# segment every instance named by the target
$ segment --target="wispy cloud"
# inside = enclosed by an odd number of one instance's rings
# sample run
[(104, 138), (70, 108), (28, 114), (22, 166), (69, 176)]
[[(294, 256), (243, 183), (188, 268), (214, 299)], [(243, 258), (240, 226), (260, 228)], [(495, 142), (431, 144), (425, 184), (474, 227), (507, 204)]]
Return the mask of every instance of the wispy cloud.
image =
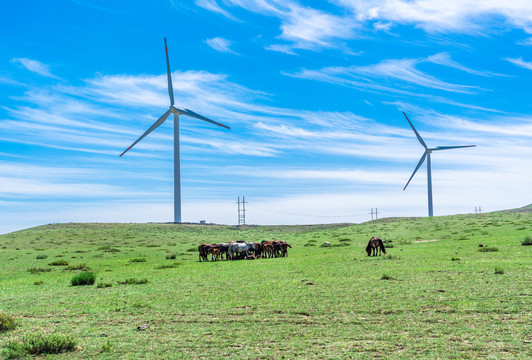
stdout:
[[(337, 40), (349, 39), (355, 36), (356, 21), (350, 17), (333, 14), (307, 6), (291, 0), (253, 0), (249, 1), (235, 0), (228, 0), (223, 2), (234, 7), (239, 7), (252, 12), (277, 18), (281, 21), (280, 27), (281, 33), (278, 38), (289, 42), (282, 44), (269, 44), (266, 49), (283, 52), (289, 54), (294, 54), (294, 49), (318, 50), (325, 48), (338, 47)], [(197, 0), (197, 5), (211, 11), (226, 15), (230, 14), (225, 10), (214, 0)]]
[(453, 61), (446, 55), (439, 54), (436, 56), (419, 59), (386, 59), (377, 64), (362, 66), (336, 67), (328, 67), (317, 70), (309, 70), (305, 69), (299, 72), (287, 75), (296, 77), (328, 82), (363, 89), (369, 89), (394, 93), (412, 95), (415, 93), (408, 88), (413, 85), (456, 93), (471, 93), (478, 87), (472, 86), (455, 84), (443, 81), (418, 69), (416, 66), (423, 62), (430, 62), (437, 63), (455, 68), (472, 73), (474, 70), (464, 67)]
[(216, 38), (211, 38), (206, 40), (207, 45), (208, 45), (215, 50), (220, 52), (227, 53), (237, 54), (237, 53), (230, 49), (231, 43), (231, 41), (221, 37), (214, 37)]
[(528, 1), (512, 1), (502, 2), (494, 0), (474, 1), (450, 0), (446, 1), (432, 0), (377, 0), (373, 1), (353, 0), (334, 0), (337, 4), (351, 10), (356, 18), (361, 22), (370, 21), (390, 21), (401, 24), (412, 24), (429, 32), (454, 32), (475, 34), (490, 31), (491, 25), (498, 17), (508, 25), (523, 29), (529, 33), (532, 29), (532, 4)]
[(532, 62), (529, 62), (525, 61), (521, 58), (506, 58), (503, 60), (505, 60), (523, 68), (530, 70), (532, 70)]
[(216, 0), (196, 0), (195, 2), (197, 6), (201, 7), (205, 9), (222, 15), (229, 19), (233, 20), (237, 20), (233, 15), (219, 5)]
[(26, 58), (12, 58), (11, 62), (19, 64), (25, 68), (29, 71), (36, 73), (43, 76), (53, 78), (58, 78), (51, 73), (49, 66), (38, 61)]

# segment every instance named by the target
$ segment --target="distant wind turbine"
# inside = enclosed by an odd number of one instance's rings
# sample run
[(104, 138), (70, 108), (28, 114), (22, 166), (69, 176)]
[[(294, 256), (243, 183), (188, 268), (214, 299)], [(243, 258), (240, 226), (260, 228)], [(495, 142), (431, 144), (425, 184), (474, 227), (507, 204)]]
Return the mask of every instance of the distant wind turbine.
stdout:
[(170, 108), (141, 136), (119, 156), (123, 155), (151, 132), (164, 123), (172, 112), (174, 115), (174, 222), (179, 223), (181, 222), (181, 197), (180, 174), (180, 157), (179, 134), (179, 115), (185, 115), (211, 123), (225, 128), (230, 129), (229, 127), (209, 119), (198, 114), (191, 110), (176, 106), (174, 102), (174, 98), (171, 74), (170, 69), (166, 39), (164, 37), (165, 45), (167, 69), (168, 89), (170, 100)]
[(431, 159), (430, 154), (434, 151), (454, 149), (459, 148), (476, 147), (476, 145), (454, 146), (441, 146), (433, 148), (428, 148), (427, 146), (406, 115), (403, 111), (403, 113), (413, 130), (418, 140), (425, 149), (425, 151), (410, 178), (403, 189), (404, 191), (417, 171), (427, 158), (427, 175), (428, 197), (428, 216), (431, 217), (433, 216), (433, 209), (432, 190), (431, 167)]

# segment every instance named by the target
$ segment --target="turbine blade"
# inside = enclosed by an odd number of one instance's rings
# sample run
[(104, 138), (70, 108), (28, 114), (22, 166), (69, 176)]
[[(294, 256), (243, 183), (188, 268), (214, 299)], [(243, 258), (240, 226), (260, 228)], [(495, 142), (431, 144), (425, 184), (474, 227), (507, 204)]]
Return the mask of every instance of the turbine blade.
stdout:
[(423, 163), (427, 155), (427, 152), (425, 152), (418, 163), (414, 171), (403, 189), (403, 192), (409, 184), (412, 179), (419, 168)]
[(194, 111), (187, 109), (179, 107), (177, 107), (177, 109), (181, 114), (190, 116), (219, 126), (229, 129), (230, 129), (230, 127), (214, 121), (203, 116), (194, 112)]
[(429, 149), (432, 150), (436, 151), (439, 150), (443, 150), (454, 149), (461, 148), (476, 147), (476, 145), (468, 145), (464, 146), (440, 146), (435, 148)]
[(166, 59), (167, 65), (167, 70), (168, 86), (168, 90), (171, 103), (171, 105), (174, 105), (174, 96), (172, 83), (170, 67), (169, 63), (169, 59), (167, 47), (166, 38), (164, 38), (165, 44)]
[(403, 113), (413, 130), (418, 140), (425, 149), (427, 149), (427, 146), (419, 134), (414, 127), (405, 113), (404, 111)]
[(171, 112), (171, 110), (169, 110), (159, 118), (145, 133), (141, 136), (130, 146), (120, 155), (120, 157), (126, 153), (128, 151), (151, 132), (163, 123), (167, 119)]

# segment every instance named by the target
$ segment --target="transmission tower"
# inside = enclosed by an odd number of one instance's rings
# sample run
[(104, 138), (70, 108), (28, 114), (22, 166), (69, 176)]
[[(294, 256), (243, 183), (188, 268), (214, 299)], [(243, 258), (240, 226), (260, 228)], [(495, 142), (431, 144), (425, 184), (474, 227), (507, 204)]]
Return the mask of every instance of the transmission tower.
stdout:
[(241, 202), (239, 196), (237, 201), (238, 207), (238, 225), (245, 225), (245, 216), (246, 210), (245, 205), (247, 202), (246, 203), (245, 198), (243, 195), (242, 200)]

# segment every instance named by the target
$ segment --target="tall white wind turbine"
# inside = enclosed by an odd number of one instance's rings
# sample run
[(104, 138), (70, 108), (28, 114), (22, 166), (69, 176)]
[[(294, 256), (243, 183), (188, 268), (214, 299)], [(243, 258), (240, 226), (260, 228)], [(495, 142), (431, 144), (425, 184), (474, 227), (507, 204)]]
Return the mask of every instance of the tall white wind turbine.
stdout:
[(403, 192), (410, 182), (417, 171), (427, 158), (427, 175), (428, 197), (428, 216), (431, 217), (433, 216), (432, 183), (431, 174), (431, 158), (430, 156), (433, 151), (446, 150), (459, 148), (476, 147), (476, 145), (454, 146), (441, 146), (433, 148), (428, 148), (427, 146), (406, 115), (403, 111), (403, 113), (413, 130), (417, 138), (420, 143), (425, 149), (425, 151), (408, 181), (403, 189)]
[(151, 132), (164, 123), (172, 112), (174, 115), (174, 223), (181, 223), (181, 197), (180, 174), (180, 156), (179, 133), (179, 115), (185, 115), (211, 123), (225, 128), (230, 129), (229, 127), (209, 119), (198, 114), (191, 110), (176, 106), (174, 102), (174, 98), (171, 74), (167, 47), (165, 38), (165, 45), (167, 69), (168, 89), (170, 100), (170, 108), (141, 136), (119, 156), (123, 155)]

